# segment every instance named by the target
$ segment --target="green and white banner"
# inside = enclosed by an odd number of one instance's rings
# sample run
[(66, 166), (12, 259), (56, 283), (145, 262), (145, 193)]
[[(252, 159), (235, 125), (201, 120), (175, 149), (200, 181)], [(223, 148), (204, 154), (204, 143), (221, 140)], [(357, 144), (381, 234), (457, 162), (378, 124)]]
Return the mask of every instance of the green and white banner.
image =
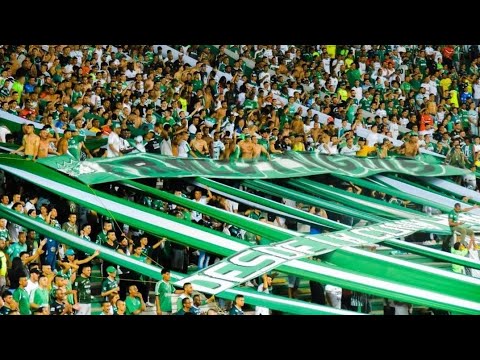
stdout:
[(250, 161), (226, 162), (209, 159), (184, 159), (146, 153), (129, 155), (115, 158), (106, 158), (89, 160), (80, 162), (66, 155), (62, 156), (40, 159), (39, 162), (45, 165), (74, 177), (87, 184), (92, 184), (130, 179), (158, 177), (169, 178), (192, 177), (220, 178), (229, 179), (267, 179), (301, 177), (328, 173), (358, 177), (365, 177), (384, 172), (390, 172), (433, 177), (459, 175), (465, 174), (470, 171), (446, 165), (434, 164), (417, 159), (405, 158), (391, 158), (387, 159), (373, 158), (359, 158), (339, 155), (331, 156), (324, 155), (314, 152), (291, 152), (273, 157), (271, 161)]
[[(176, 284), (181, 286), (186, 282), (193, 283), (194, 287), (204, 292), (215, 294), (233, 286), (238, 285), (261, 275), (285, 263), (298, 259), (326, 254), (338, 249), (360, 246), (367, 246), (400, 236), (406, 236), (428, 227), (435, 228), (439, 231), (445, 231), (447, 222), (446, 215), (441, 215), (430, 218), (414, 219), (406, 219), (347, 230), (328, 233), (314, 236), (306, 235), (293, 238), (267, 246), (256, 246), (243, 250), (180, 281)], [(455, 260), (452, 256), (451, 260)]]
[[(278, 255), (280, 249), (286, 245), (281, 244), (279, 249), (268, 250), (266, 246), (259, 252), (245, 253), (251, 246), (246, 242), (176, 218), (100, 191), (96, 191), (80, 183), (33, 162), (0, 155), (0, 168), (88, 208), (113, 217), (118, 221), (137, 227), (157, 236), (164, 236), (194, 247), (225, 256), (242, 253), (241, 258), (236, 258), (234, 265), (241, 267), (232, 271), (229, 263), (229, 275), (235, 275), (238, 279), (229, 282), (229, 287), (235, 286), (239, 279), (246, 280), (254, 274), (250, 268), (254, 267), (256, 272), (265, 271), (263, 259), (269, 254), (264, 250), (275, 252), (269, 256), (277, 256), (275, 267), (280, 271), (304, 278), (393, 299), (469, 314), (480, 314), (480, 292), (476, 291), (480, 284), (478, 280), (439, 270), (433, 272), (427, 267), (418, 264), (413, 268), (409, 262), (396, 260), (396, 274), (382, 271), (380, 275), (378, 265), (365, 262), (354, 269), (343, 269), (333, 263), (320, 263), (304, 259), (287, 259)], [(286, 241), (290, 241), (294, 250), (301, 249), (304, 254), (315, 253), (328, 253), (346, 247), (368, 244), (413, 232), (424, 226), (425, 222), (409, 219), (378, 224), (373, 227), (367, 227), (313, 236), (294, 236)], [(436, 226), (441, 227), (446, 225), (446, 215), (425, 220), (430, 227)], [(387, 257), (382, 257), (379, 261), (386, 263), (393, 262)], [(261, 263), (255, 263), (258, 256), (263, 256)], [(416, 279), (416, 283), (407, 283), (407, 279)], [(217, 278), (212, 278), (212, 282), (218, 284)], [(390, 279), (395, 274), (397, 280)], [(203, 281), (202, 286), (210, 285)], [(339, 261), (338, 256), (332, 261)], [(452, 288), (452, 283), (459, 285)], [(222, 268), (217, 273), (222, 274)]]
[[(158, 267), (141, 262), (132, 257), (122, 254), (110, 249), (82, 239), (82, 238), (52, 227), (45, 223), (37, 221), (31, 217), (0, 206), (0, 217), (4, 217), (8, 220), (44, 235), (83, 252), (91, 254), (96, 250), (100, 251), (99, 259), (101, 258), (142, 274), (156, 280), (162, 280), (162, 276)], [(264, 306), (276, 310), (292, 314), (305, 315), (361, 315), (354, 312), (335, 309), (331, 307), (314, 304), (270, 294), (261, 293), (244, 287), (234, 287), (216, 295), (217, 297), (232, 300), (237, 294), (241, 294), (245, 296), (246, 303), (258, 306)], [(171, 271), (172, 281), (180, 281), (186, 275)]]

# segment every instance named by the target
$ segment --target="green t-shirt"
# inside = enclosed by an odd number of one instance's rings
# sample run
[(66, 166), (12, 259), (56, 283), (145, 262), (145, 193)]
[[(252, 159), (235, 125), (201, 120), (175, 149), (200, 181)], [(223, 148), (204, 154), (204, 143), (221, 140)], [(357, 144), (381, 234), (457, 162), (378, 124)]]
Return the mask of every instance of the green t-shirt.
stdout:
[(91, 302), (91, 286), (90, 279), (82, 276), (81, 275), (76, 277), (75, 281), (73, 284), (72, 289), (77, 291), (77, 299), (79, 303), (86, 304), (90, 304)]
[(31, 302), (40, 306), (49, 306), (49, 294), (48, 289), (37, 288), (31, 295), (30, 302)]
[[(117, 281), (115, 280), (111, 280), (111, 279), (107, 277), (102, 283), (102, 288), (101, 292), (103, 293), (116, 288), (118, 287)], [(108, 299), (108, 297), (104, 297), (106, 298), (107, 301)]]
[(29, 296), (27, 291), (26, 290), (19, 287), (19, 288), (15, 289), (14, 293), (13, 294), (13, 298), (19, 305), (19, 311), (21, 315), (31, 315)]
[(155, 289), (155, 293), (159, 298), (161, 311), (170, 312), (172, 311), (171, 296), (175, 291), (175, 290), (174, 286), (170, 283), (168, 283), (163, 280), (162, 280), (158, 282), (157, 283)]
[(107, 240), (107, 236), (106, 234), (103, 230), (97, 235), (96, 240), (96, 244), (101, 245), (103, 245)]
[(448, 215), (448, 219), (453, 221), (454, 222), (458, 222), (458, 216), (459, 216), (457, 212), (454, 210), (452, 210)]
[(0, 238), (4, 238), (6, 240), (10, 239), (9, 238), (9, 232), (7, 228), (3, 229), (0, 229)]
[(134, 315), (133, 312), (137, 310), (141, 309), (141, 302), (137, 297), (127, 296), (125, 301), (126, 309), (126, 315)]
[(9, 256), (12, 261), (15, 257), (19, 257), (20, 253), (24, 251), (27, 251), (27, 245), (26, 243), (24, 244), (23, 245), (18, 242), (11, 244), (6, 250), (6, 252)]

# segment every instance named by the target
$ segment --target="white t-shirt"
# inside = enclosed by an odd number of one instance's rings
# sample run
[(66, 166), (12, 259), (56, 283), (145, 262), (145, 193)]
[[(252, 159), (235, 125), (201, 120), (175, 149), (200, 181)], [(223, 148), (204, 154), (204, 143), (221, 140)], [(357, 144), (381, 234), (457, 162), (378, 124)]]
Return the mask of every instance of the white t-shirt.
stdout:
[[(198, 222), (199, 221), (202, 219), (202, 213), (198, 212), (199, 211), (192, 210), (191, 215), (191, 220), (194, 221)], [(207, 205), (207, 201), (205, 196), (202, 196), (198, 201), (194, 199), (192, 200), (194, 201), (198, 203), (198, 204)]]
[(25, 288), (30, 298), (31, 295), (39, 286), (38, 282), (35, 283), (28, 279), (27, 285)]
[(341, 308), (342, 288), (332, 285), (329, 284), (325, 286), (325, 290), (326, 294), (329, 298), (332, 307), (339, 309)]
[(119, 136), (113, 131), (109, 134), (108, 138), (107, 149), (107, 157), (110, 158), (119, 156), (110, 149), (110, 145), (113, 145), (114, 149), (118, 152), (119, 152), (121, 143), (120, 140)]
[(220, 156), (221, 152), (225, 150), (225, 146), (222, 141), (218, 140), (213, 142), (213, 158), (214, 160), (218, 160)]
[(187, 141), (183, 140), (179, 143), (178, 150), (178, 157), (181, 158), (188, 158), (189, 153), (191, 149)]
[(341, 155), (354, 156), (356, 155), (356, 152), (360, 150), (360, 147), (357, 145), (352, 145), (352, 146), (350, 149), (348, 146), (344, 146), (340, 151), (340, 153)]
[(165, 140), (167, 139), (163, 139), (161, 143), (161, 145), (160, 150), (162, 155), (173, 156), (172, 150), (171, 139)]
[[(255, 315), (271, 315), (270, 309), (266, 308), (267, 307), (256, 306), (255, 309)], [(271, 293), (269, 291), (269, 288), (264, 289), (263, 287), (263, 283), (259, 285), (257, 289), (258, 292), (262, 292), (267, 294)]]
[(379, 142), (379, 138), (378, 133), (371, 133), (366, 137), (367, 146), (373, 146)]

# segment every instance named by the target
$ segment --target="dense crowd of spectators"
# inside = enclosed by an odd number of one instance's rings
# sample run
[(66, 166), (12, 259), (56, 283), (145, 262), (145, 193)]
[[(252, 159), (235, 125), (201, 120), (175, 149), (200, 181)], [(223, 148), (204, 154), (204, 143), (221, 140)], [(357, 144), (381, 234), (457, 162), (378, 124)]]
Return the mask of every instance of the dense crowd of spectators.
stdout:
[[(14, 137), (6, 127), (0, 133), (0, 142), (16, 141), (26, 155), (33, 158), (69, 153), (82, 158), (102, 156), (113, 157), (136, 152), (149, 152), (178, 157), (209, 157), (213, 159), (264, 158), (287, 151), (315, 151), (329, 155), (338, 154), (364, 156), (417, 156), (422, 148), (446, 156), (445, 163), (470, 168), (476, 164), (480, 146), (477, 108), (480, 98), (480, 84), (478, 80), (479, 46), (437, 45), (289, 46), (285, 45), (203, 46), (174, 46), (166, 51), (157, 46), (83, 46), (77, 45), (31, 46), (3, 46), (0, 50), (0, 108), (10, 113), (45, 124), (45, 131), (29, 136), (24, 144), (20, 143), (23, 135), (28, 133), (28, 127)], [(84, 143), (95, 137), (108, 137), (108, 144), (89, 152)], [(66, 140), (59, 137), (63, 129)]]
[[(460, 45), (341, 45), (309, 46), (271, 45), (173, 46), (166, 48), (147, 45), (75, 45), (5, 46), (0, 47), (0, 103), (3, 111), (44, 125), (37, 136), (32, 125), (23, 124), (21, 133), (12, 130), (7, 121), (0, 126), (0, 143), (12, 143), (20, 146), (13, 151), (34, 160), (42, 157), (69, 154), (80, 159), (91, 157), (115, 157), (144, 152), (180, 157), (207, 157), (218, 160), (269, 158), (287, 151), (315, 151), (325, 155), (372, 156), (417, 156), (422, 149), (435, 153), (452, 165), (476, 170), (480, 148), (478, 125), (478, 106), (480, 101), (479, 62), (479, 47)], [(8, 224), (8, 231), (2, 236), (5, 227), (0, 220), (0, 250), (7, 248), (9, 274), (15, 274), (8, 284), (10, 290), (28, 287), (26, 274), (31, 277), (35, 269), (25, 265), (33, 262), (40, 266), (39, 275), (46, 278), (44, 288), (65, 289), (52, 294), (47, 304), (43, 292), (36, 303), (32, 296), (30, 311), (60, 313), (89, 313), (81, 304), (85, 301), (90, 262), (97, 256), (87, 256), (57, 244), (15, 224)], [(159, 238), (151, 248), (140, 230), (122, 228), (103, 218), (88, 218), (91, 212), (62, 200), (62, 204), (70, 215), (61, 228), (85, 238), (93, 231), (99, 243), (146, 261), (152, 259), (168, 268), (185, 272), (189, 264), (188, 255), (197, 257), (200, 269), (212, 261), (206, 253), (189, 249)], [(102, 296), (118, 295), (120, 299), (105, 301), (117, 308), (116, 301), (126, 301), (126, 313), (143, 312), (149, 301), (146, 279), (129, 278), (129, 272), (103, 262), (103, 275), (107, 281), (101, 292)], [(133, 196), (120, 187), (121, 195), (146, 205), (256, 243), (261, 243), (262, 237), (205, 217), (199, 213), (144, 196)], [(5, 187), (2, 204), (40, 219), (58, 227), (56, 207), (38, 202), (38, 193)], [(193, 188), (171, 188), (202, 203), (237, 213), (238, 203)], [(286, 227), (285, 220), (253, 209), (240, 209), (244, 215)], [(271, 287), (271, 276), (252, 284), (262, 291)], [(5, 286), (8, 278), (6, 267), (0, 269), (0, 286)], [(325, 210), (307, 206), (306, 210), (324, 217), (329, 217)], [(465, 177), (464, 185), (477, 190), (476, 178)], [(297, 279), (289, 279), (289, 293), (293, 298)], [(19, 290), (12, 301), (20, 302), (26, 295)], [(119, 269), (123, 279), (117, 289), (115, 274)], [(103, 138), (97, 148), (86, 145)], [(303, 231), (304, 224), (293, 224), (295, 230)], [(9, 298), (8, 289), (2, 299), (6, 303)], [(19, 270), (13, 271), (16, 257)], [(300, 209), (304, 205), (292, 203)]]

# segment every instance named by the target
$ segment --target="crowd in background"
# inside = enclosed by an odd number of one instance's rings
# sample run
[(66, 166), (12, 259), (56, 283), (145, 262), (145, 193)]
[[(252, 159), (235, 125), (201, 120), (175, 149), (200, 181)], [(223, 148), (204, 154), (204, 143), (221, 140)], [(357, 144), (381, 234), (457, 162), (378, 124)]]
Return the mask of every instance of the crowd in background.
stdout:
[[(480, 151), (478, 124), (478, 107), (480, 100), (479, 47), (462, 45), (326, 45), (322, 46), (272, 45), (173, 46), (168, 50), (148, 45), (27, 45), (0, 46), (0, 101), (2, 110), (42, 125), (37, 136), (34, 126), (23, 123), (21, 132), (15, 132), (6, 121), (0, 127), (0, 143), (17, 144), (15, 152), (33, 160), (47, 156), (69, 154), (83, 160), (90, 157), (115, 157), (144, 152), (180, 157), (208, 157), (216, 160), (265, 159), (290, 151), (315, 151), (325, 155), (417, 157), (422, 149), (435, 153), (446, 163), (475, 171)], [(51, 293), (49, 299), (42, 290), (37, 300), (28, 292), (32, 312), (60, 313), (89, 312), (81, 306), (88, 296), (85, 288), (94, 256), (81, 254), (21, 226), (0, 220), (0, 254), (4, 248), (9, 258), (8, 267), (0, 267), (0, 286), (13, 290), (27, 288), (33, 274), (39, 273), (37, 282)], [(191, 260), (201, 268), (215, 261), (207, 253), (175, 244), (165, 239), (154, 239), (137, 229), (126, 229), (102, 217), (93, 217), (91, 212), (63, 199), (48, 199), (42, 205), (42, 193), (3, 183), (3, 205), (85, 238), (93, 231), (98, 243), (132, 256), (186, 273)], [(166, 303), (148, 301), (148, 280), (103, 261), (103, 276), (107, 282), (101, 292), (109, 312), (121, 307), (116, 302), (127, 302), (125, 313), (143, 312), (147, 305), (155, 306), (158, 314), (172, 312)], [(132, 194), (120, 187), (115, 190), (121, 196), (175, 216), (185, 218), (256, 244), (262, 243), (262, 238), (189, 210), (144, 195)], [(200, 189), (172, 185), (169, 190), (203, 203), (304, 232), (304, 224), (285, 224), (285, 220), (240, 205)], [(261, 291), (271, 289), (271, 275), (252, 283)], [(477, 190), (476, 177), (463, 178), (464, 186)], [(308, 205), (306, 210), (323, 217), (336, 216)], [(292, 278), (289, 282), (289, 295), (294, 298), (299, 280)], [(26, 295), (20, 290), (12, 298), (20, 304)], [(170, 286), (158, 284), (154, 292), (171, 291)], [(87, 146), (100, 138), (105, 141), (98, 147)], [(10, 290), (5, 290), (3, 300), (9, 299)], [(185, 57), (193, 58), (197, 63), (186, 62)], [(63, 209), (58, 216), (55, 203)], [(355, 191), (353, 184), (342, 184)]]

